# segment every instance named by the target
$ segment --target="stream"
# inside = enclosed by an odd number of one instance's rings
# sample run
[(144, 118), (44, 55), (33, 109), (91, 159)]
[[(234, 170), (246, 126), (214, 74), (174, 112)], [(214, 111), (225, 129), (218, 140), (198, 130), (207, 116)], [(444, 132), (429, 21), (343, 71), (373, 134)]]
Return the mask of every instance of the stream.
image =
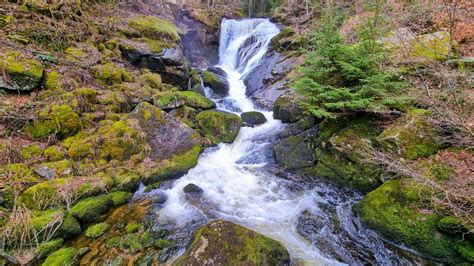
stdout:
[[(219, 62), (217, 66), (225, 70), (230, 86), (229, 96), (223, 99), (215, 99), (218, 109), (238, 114), (242, 112), (256, 110), (262, 112), (268, 120), (265, 124), (254, 127), (242, 127), (236, 140), (231, 144), (221, 144), (216, 147), (209, 148), (200, 156), (197, 166), (177, 180), (166, 183), (159, 189), (154, 190), (149, 194), (164, 194), (167, 198), (165, 203), (154, 208), (153, 213), (157, 228), (169, 230), (173, 241), (181, 246), (174, 258), (182, 254), (186, 245), (195, 229), (213, 219), (223, 219), (242, 225), (281, 242), (288, 249), (293, 264), (326, 265), (348, 264), (353, 265), (375, 264), (382, 265), (401, 265), (414, 264), (413, 260), (404, 256), (395, 248), (380, 239), (374, 232), (363, 227), (353, 213), (352, 207), (362, 197), (353, 191), (341, 188), (317, 178), (299, 182), (297, 177), (289, 178), (290, 174), (282, 175), (277, 172), (272, 147), (279, 139), (278, 134), (286, 127), (278, 120), (273, 119), (271, 111), (259, 110), (245, 94), (245, 86), (241, 78), (245, 74), (252, 73), (252, 69), (259, 64), (261, 59), (267, 51), (271, 38), (280, 32), (278, 28), (267, 19), (256, 19), (234, 20), (224, 19), (222, 23), (219, 52)], [(188, 198), (182, 188), (191, 183), (199, 186), (204, 192), (200, 198)], [(213, 98), (209, 90), (208, 97)], [(174, 261), (172, 256), (168, 261)]]

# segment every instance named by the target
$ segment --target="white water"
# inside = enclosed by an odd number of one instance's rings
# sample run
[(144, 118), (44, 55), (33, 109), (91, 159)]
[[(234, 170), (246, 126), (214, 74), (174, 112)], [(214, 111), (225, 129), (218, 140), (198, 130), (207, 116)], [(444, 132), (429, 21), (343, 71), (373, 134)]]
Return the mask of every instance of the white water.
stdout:
[[(322, 255), (317, 246), (304, 239), (297, 231), (298, 218), (302, 212), (323, 213), (318, 204), (332, 204), (331, 201), (340, 201), (336, 196), (328, 199), (322, 197), (321, 193), (335, 193), (323, 187), (308, 189), (289, 189), (295, 186), (293, 182), (273, 175), (266, 167), (274, 162), (271, 145), (285, 126), (279, 121), (273, 119), (271, 112), (264, 112), (268, 122), (255, 128), (242, 127), (237, 138), (233, 144), (221, 144), (215, 148), (211, 148), (201, 155), (197, 165), (184, 176), (174, 182), (171, 188), (163, 191), (168, 197), (162, 208), (157, 211), (160, 224), (174, 224), (177, 229), (186, 227), (196, 221), (216, 218), (229, 220), (248, 227), (283, 243), (288, 250), (293, 261), (302, 261), (308, 264), (321, 265), (334, 265), (339, 263), (326, 254)], [(222, 27), (219, 66), (227, 72), (230, 85), (228, 100), (243, 112), (255, 109), (251, 101), (245, 94), (245, 86), (240, 77), (257, 65), (267, 50), (271, 38), (278, 33), (278, 28), (267, 20), (261, 19), (238, 20), (223, 20)], [(200, 203), (188, 201), (182, 189), (192, 182), (204, 190)], [(347, 208), (343, 209), (336, 205), (337, 213), (341, 214), (340, 223), (350, 223), (350, 211), (350, 204), (346, 202)], [(324, 238), (330, 239), (337, 248), (341, 240), (330, 232), (324, 232)], [(358, 261), (342, 248), (338, 253), (346, 261)], [(361, 234), (352, 232), (355, 238), (361, 238)], [(225, 105), (219, 105), (219, 109), (225, 109)], [(382, 252), (382, 257), (391, 255)], [(328, 226), (324, 226), (325, 230), (330, 231)]]

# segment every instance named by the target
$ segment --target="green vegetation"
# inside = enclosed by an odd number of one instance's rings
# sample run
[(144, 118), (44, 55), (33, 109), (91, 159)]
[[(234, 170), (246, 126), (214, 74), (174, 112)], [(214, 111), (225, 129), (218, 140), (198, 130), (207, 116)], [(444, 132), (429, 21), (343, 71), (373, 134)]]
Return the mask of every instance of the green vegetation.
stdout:
[[(43, 76), (44, 67), (41, 62), (35, 59), (16, 51), (9, 51), (5, 52), (0, 52), (0, 69), (4, 69), (5, 73), (0, 78), (0, 89), (17, 90), (23, 90), (28, 91), (38, 87)], [(11, 83), (7, 81), (11, 79)], [(6, 80), (3, 78), (9, 78)]]
[(91, 222), (97, 219), (104, 214), (109, 210), (113, 203), (108, 195), (99, 195), (101, 196), (91, 197), (87, 198), (80, 201), (72, 207), (70, 212), (72, 216), (73, 216), (83, 223)]
[(71, 248), (63, 248), (59, 250), (55, 251), (55, 252), (48, 256), (44, 263), (41, 265), (46, 266), (59, 266), (74, 265), (77, 252), (78, 251), (74, 248), (70, 247)]
[(146, 37), (158, 39), (162, 38), (167, 39), (171, 41), (176, 41), (180, 40), (179, 30), (172, 22), (152, 16), (138, 15), (129, 20), (129, 26), (138, 31), (142, 35)]
[(241, 126), (242, 122), (240, 116), (231, 113), (221, 112), (223, 111), (207, 110), (199, 113), (196, 117), (196, 121), (197, 127), (200, 133), (205, 137), (209, 138), (213, 144), (217, 144), (221, 142), (228, 143), (232, 143), (237, 136)]
[(343, 39), (339, 34), (335, 20), (323, 21), (321, 26), (314, 34), (310, 43), (310, 50), (307, 54), (307, 59), (304, 65), (299, 68), (300, 77), (292, 84), (295, 90), (304, 96), (303, 106), (312, 114), (319, 118), (329, 117), (334, 118), (336, 113), (342, 113), (364, 111), (381, 111), (392, 108), (401, 108), (406, 101), (400, 95), (405, 85), (394, 74), (379, 68), (383, 57), (380, 51), (374, 43), (370, 40), (376, 36), (367, 37), (363, 36), (362, 40), (359, 44), (351, 46), (344, 43)]
[(100, 223), (93, 225), (88, 228), (87, 229), (85, 232), (85, 236), (91, 238), (97, 238), (101, 236), (106, 233), (107, 230), (109, 229), (110, 225), (106, 223)]
[(56, 239), (51, 241), (42, 243), (38, 246), (37, 253), (39, 257), (46, 257), (56, 250), (60, 249), (64, 242), (63, 239)]

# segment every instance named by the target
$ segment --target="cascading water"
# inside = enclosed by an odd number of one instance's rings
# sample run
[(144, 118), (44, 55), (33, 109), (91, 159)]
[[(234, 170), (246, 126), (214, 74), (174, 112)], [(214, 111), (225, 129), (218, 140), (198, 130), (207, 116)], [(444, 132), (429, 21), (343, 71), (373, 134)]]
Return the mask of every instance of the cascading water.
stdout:
[[(190, 232), (210, 219), (218, 218), (233, 221), (282, 242), (290, 252), (291, 260), (320, 265), (335, 265), (341, 262), (353, 264), (375, 263), (380, 264), (403, 264), (411, 263), (385, 247), (383, 242), (373, 232), (363, 229), (351, 213), (352, 206), (360, 197), (355, 193), (335, 187), (323, 181), (305, 183), (279, 177), (274, 174), (272, 146), (278, 139), (278, 135), (285, 127), (281, 122), (273, 119), (271, 112), (263, 112), (268, 120), (265, 124), (253, 128), (247, 127), (241, 128), (239, 135), (233, 144), (221, 144), (216, 147), (207, 149), (200, 157), (197, 166), (169, 186), (152, 192), (166, 194), (168, 200), (156, 210), (158, 223), (173, 232), (175, 242), (188, 242)], [(228, 99), (235, 105), (230, 108), (221, 104), (217, 107), (226, 111), (249, 111), (255, 109), (251, 101), (245, 94), (245, 86), (241, 77), (257, 65), (267, 50), (270, 41), (280, 30), (267, 19), (247, 19), (245, 20), (224, 20), (222, 24), (220, 44), (220, 67), (226, 71), (230, 87)], [(182, 189), (189, 183), (194, 183), (205, 191), (200, 199), (188, 199)]]

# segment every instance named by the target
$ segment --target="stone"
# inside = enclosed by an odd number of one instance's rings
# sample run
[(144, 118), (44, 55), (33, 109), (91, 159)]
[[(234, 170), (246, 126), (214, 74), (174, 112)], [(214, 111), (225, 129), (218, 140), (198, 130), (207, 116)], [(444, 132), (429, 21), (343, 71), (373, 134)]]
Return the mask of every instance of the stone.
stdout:
[(186, 194), (191, 194), (198, 195), (203, 193), (203, 190), (198, 186), (192, 183), (190, 183), (183, 188), (183, 192)]
[(297, 170), (305, 168), (314, 166), (315, 163), (314, 150), (312, 142), (312, 138), (307, 138), (303, 136), (291, 136), (281, 141), (272, 148), (275, 154), (275, 158), (278, 164), (282, 165), (285, 169), (290, 170)]
[(100, 224), (91, 225), (85, 232), (85, 236), (91, 238), (97, 238), (101, 236), (106, 233), (107, 230), (109, 229), (110, 225), (106, 223), (98, 223)]
[(5, 70), (4, 74), (0, 75), (0, 89), (19, 91), (29, 91), (38, 87), (43, 76), (44, 68), (41, 62), (34, 58), (20, 52), (12, 51), (8, 51), (4, 52), (0, 52), (0, 68)]
[[(230, 86), (225, 76), (222, 76), (208, 70), (204, 70), (201, 75), (204, 85), (211, 88), (214, 94), (218, 97), (222, 98), (228, 95), (230, 87)], [(218, 71), (216, 71), (220, 73), (222, 72)]]
[(76, 261), (76, 259), (75, 258), (77, 254), (77, 249), (73, 248), (74, 247), (70, 247), (68, 248), (63, 248), (58, 250), (54, 252), (46, 258), (46, 259), (42, 265), (45, 266), (55, 266), (74, 265)]
[(256, 232), (233, 223), (221, 220), (216, 220), (204, 226), (196, 231), (190, 244), (183, 256), (178, 259), (175, 265), (203, 265), (210, 262), (216, 265), (289, 265), (290, 262), (289, 253), (282, 244), (274, 240), (264, 236)]
[(242, 122), (241, 118), (235, 114), (217, 110), (208, 110), (199, 113), (196, 117), (196, 123), (198, 130), (202, 136), (210, 139), (213, 144), (217, 144), (221, 142), (228, 143), (232, 143), (237, 136), (241, 126)]
[(280, 119), (284, 123), (293, 123), (304, 117), (304, 111), (299, 105), (297, 101), (297, 97), (293, 95), (281, 95), (276, 101), (274, 105), (273, 114), (274, 119)]
[(252, 127), (256, 125), (264, 124), (267, 120), (263, 114), (259, 112), (255, 111), (251, 111), (249, 112), (245, 112), (241, 114), (241, 118), (243, 122), (243, 126), (248, 126)]

